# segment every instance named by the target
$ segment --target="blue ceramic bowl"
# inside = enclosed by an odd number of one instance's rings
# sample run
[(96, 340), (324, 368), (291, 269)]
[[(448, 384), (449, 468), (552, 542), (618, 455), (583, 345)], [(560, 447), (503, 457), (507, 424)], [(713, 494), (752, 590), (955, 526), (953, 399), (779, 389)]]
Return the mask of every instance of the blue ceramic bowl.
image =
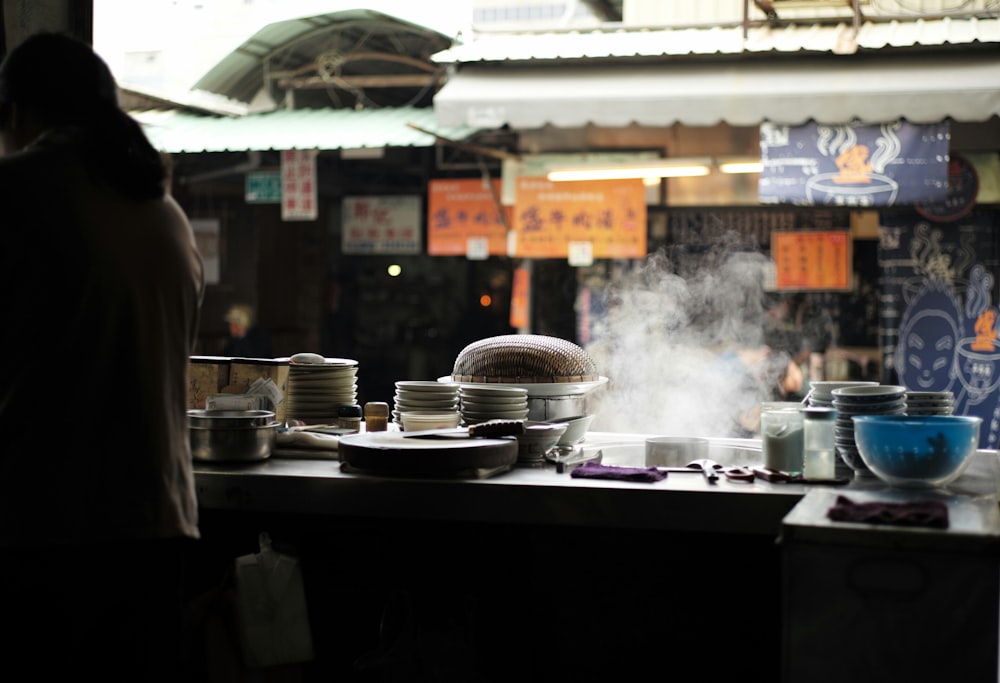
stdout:
[(940, 416), (879, 415), (859, 415), (853, 417), (855, 439), (861, 458), (870, 471), (889, 485), (908, 488), (933, 488), (947, 485), (959, 477), (966, 468), (977, 448), (982, 419), (975, 416), (956, 415)]

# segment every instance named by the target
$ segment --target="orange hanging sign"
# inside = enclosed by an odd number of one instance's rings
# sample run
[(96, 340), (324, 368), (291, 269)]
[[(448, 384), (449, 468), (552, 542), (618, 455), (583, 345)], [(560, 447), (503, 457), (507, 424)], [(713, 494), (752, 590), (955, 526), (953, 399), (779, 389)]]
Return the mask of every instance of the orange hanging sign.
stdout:
[(645, 188), (640, 179), (591, 181), (554, 182), (542, 177), (522, 177), (518, 179), (512, 227), (516, 240), (514, 256), (537, 258), (568, 258), (572, 242), (588, 242), (592, 244), (592, 257), (597, 258), (639, 258), (647, 256), (647, 218)]
[(513, 275), (509, 321), (511, 326), (517, 329), (527, 328), (529, 324), (530, 306), (530, 272), (524, 265), (515, 269)]
[[(489, 186), (481, 179), (435, 179), (428, 184), (427, 253), (434, 256), (453, 255), (466, 255), (472, 257), (469, 247), (486, 239), (488, 255), (507, 255), (507, 229), (501, 217), (500, 209)], [(495, 180), (491, 183), (498, 198), (500, 190), (500, 180)], [(510, 207), (503, 207), (509, 216)]]

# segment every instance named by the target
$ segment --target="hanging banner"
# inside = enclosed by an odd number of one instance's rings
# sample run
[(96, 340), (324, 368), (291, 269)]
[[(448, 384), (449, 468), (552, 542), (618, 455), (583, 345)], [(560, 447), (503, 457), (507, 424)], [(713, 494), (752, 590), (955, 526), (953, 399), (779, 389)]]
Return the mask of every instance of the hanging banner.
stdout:
[(979, 183), (978, 174), (974, 166), (965, 158), (956, 154), (951, 154), (948, 166), (948, 184), (946, 197), (943, 201), (918, 204), (915, 208), (918, 213), (925, 218), (940, 222), (952, 222), (960, 219), (971, 211), (977, 200), (979, 189)]
[(913, 210), (880, 214), (878, 260), (881, 267), (879, 306), (879, 343), (883, 356), (883, 383), (903, 385), (912, 390), (953, 392), (955, 414), (981, 416), (980, 448), (996, 449), (1000, 444), (1000, 312), (996, 274), (1000, 272), (1000, 249), (996, 237), (1000, 214), (978, 208), (955, 222), (939, 223), (925, 220)]
[(315, 220), (318, 214), (316, 176), (316, 150), (283, 150), (281, 154), (281, 199), (282, 221), (304, 220)]
[(421, 201), (419, 195), (373, 196), (345, 197), (342, 206), (342, 253), (347, 254), (420, 254), (422, 245), (421, 234)]
[(830, 205), (854, 208), (882, 207), (940, 202), (945, 200), (948, 187), (949, 123), (918, 125), (900, 121), (895, 123), (828, 126), (812, 122), (797, 126), (787, 126), (765, 123), (760, 126), (760, 141), (763, 169), (758, 183), (760, 204)]
[[(492, 180), (493, 190), (481, 179), (440, 179), (430, 181), (428, 186), (427, 253), (434, 256), (463, 255), (471, 259), (481, 259), (492, 255), (507, 256), (507, 228), (501, 217), (501, 208), (498, 204), (501, 183), (500, 179)], [(511, 207), (502, 207), (510, 221)]]
[(647, 256), (647, 217), (644, 185), (640, 179), (590, 181), (552, 182), (543, 177), (520, 177), (518, 181), (512, 224), (514, 256), (534, 258), (568, 258), (572, 242), (590, 242), (592, 258), (641, 258)]

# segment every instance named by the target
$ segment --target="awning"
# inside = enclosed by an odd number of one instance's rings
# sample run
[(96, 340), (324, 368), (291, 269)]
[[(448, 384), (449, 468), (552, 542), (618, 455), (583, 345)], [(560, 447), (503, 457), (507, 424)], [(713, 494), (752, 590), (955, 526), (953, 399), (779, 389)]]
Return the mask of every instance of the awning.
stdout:
[(285, 110), (235, 117), (208, 117), (172, 110), (131, 111), (131, 115), (140, 122), (152, 143), (159, 151), (167, 153), (182, 153), (308, 149), (328, 150), (397, 147), (432, 147), (437, 143), (434, 136), (413, 128), (409, 123), (448, 139), (465, 140), (477, 130), (463, 125), (443, 127), (437, 125), (433, 111), (429, 108), (400, 107), (368, 110), (339, 109)]
[(671, 64), (541, 68), (468, 65), (453, 75), (433, 99), (438, 125), (495, 128), (506, 124), (516, 129), (594, 125), (614, 128), (628, 125), (667, 126), (677, 123), (693, 126), (709, 126), (724, 122), (732, 125), (753, 126), (765, 121), (793, 125), (812, 120), (825, 124), (880, 123), (903, 118), (918, 124), (951, 119), (964, 122), (982, 122), (1000, 114), (1000, 55), (992, 51), (957, 54), (912, 55), (892, 58), (808, 57), (748, 61), (676, 62)]

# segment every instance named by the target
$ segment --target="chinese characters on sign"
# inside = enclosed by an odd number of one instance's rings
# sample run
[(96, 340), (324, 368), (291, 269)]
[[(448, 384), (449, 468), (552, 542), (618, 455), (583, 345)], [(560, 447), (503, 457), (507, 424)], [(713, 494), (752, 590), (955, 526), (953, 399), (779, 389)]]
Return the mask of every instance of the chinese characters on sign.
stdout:
[(421, 223), (421, 201), (419, 195), (379, 196), (345, 197), (343, 201), (342, 226), (342, 251), (346, 254), (420, 254), (422, 246)]
[(553, 182), (543, 177), (519, 177), (512, 226), (515, 237), (515, 256), (537, 258), (568, 258), (571, 242), (589, 242), (592, 246), (592, 258), (641, 258), (647, 255), (646, 203), (644, 186), (641, 180)]
[(771, 237), (772, 257), (776, 265), (776, 285), (778, 290), (850, 290), (851, 260), (851, 239), (848, 231), (806, 231), (784, 232), (774, 231)]
[(281, 154), (281, 196), (282, 220), (288, 221), (297, 220), (315, 220), (318, 215), (316, 177), (316, 150), (284, 150)]
[(945, 199), (948, 185), (949, 123), (921, 125), (899, 121), (885, 124), (825, 126), (812, 122), (797, 126), (787, 126), (765, 123), (760, 126), (760, 145), (764, 168), (759, 181), (759, 199), (762, 204), (826, 205), (853, 208), (866, 208), (939, 202)]
[[(470, 258), (485, 258), (491, 255), (507, 256), (507, 229), (502, 219), (498, 202), (501, 180), (493, 180), (493, 191), (480, 179), (431, 180), (428, 189), (428, 243), (427, 254), (432, 255), (464, 255)], [(504, 207), (504, 211), (510, 218), (510, 207)]]

